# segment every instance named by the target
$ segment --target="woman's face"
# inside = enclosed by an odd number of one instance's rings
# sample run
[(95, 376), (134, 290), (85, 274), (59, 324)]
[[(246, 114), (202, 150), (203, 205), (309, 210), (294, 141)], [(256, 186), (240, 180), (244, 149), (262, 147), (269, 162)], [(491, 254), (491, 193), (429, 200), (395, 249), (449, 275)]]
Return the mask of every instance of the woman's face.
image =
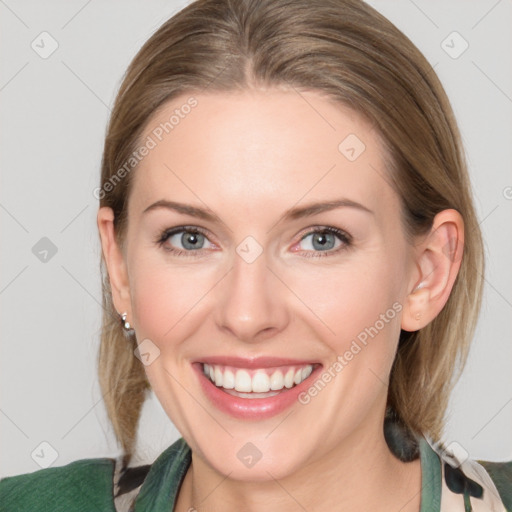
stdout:
[[(382, 438), (382, 424), (389, 375), (400, 333), (402, 304), (414, 283), (414, 257), (401, 229), (399, 198), (389, 185), (378, 135), (359, 117), (315, 92), (269, 90), (261, 91), (185, 95), (170, 102), (151, 119), (142, 138), (148, 150), (135, 172), (129, 204), (125, 259), (129, 286), (128, 320), (136, 330), (150, 384), (168, 415), (204, 465), (243, 481), (285, 477), (312, 463), (319, 465), (352, 449), (372, 449)], [(213, 375), (227, 386), (254, 393), (250, 399), (209, 382), (201, 364), (210, 361)], [(256, 391), (275, 388), (263, 398)]]

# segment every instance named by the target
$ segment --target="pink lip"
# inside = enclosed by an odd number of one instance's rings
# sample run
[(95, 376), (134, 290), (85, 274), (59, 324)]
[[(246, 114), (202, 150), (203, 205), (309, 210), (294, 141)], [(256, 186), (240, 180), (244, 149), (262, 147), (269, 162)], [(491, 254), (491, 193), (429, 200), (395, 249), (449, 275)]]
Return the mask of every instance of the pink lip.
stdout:
[(281, 366), (294, 365), (299, 366), (309, 364), (313, 365), (318, 363), (318, 361), (304, 360), (300, 360), (289, 358), (283, 358), (263, 356), (249, 359), (231, 356), (212, 356), (210, 357), (206, 357), (195, 362), (211, 364), (216, 364), (226, 366), (233, 366), (237, 368), (246, 368), (251, 369), (275, 367)]
[[(300, 393), (306, 391), (322, 369), (322, 364), (317, 366), (306, 380), (290, 389), (286, 389), (274, 396), (267, 398), (261, 398), (249, 399), (233, 396), (225, 392), (214, 384), (204, 375), (202, 363), (193, 363), (193, 367), (198, 376), (201, 387), (208, 398), (218, 409), (238, 419), (253, 420), (263, 420), (274, 416), (282, 412), (296, 402)], [(308, 364), (289, 359), (261, 358), (258, 362), (259, 366), (251, 363), (252, 367), (263, 368), (262, 361), (266, 362), (268, 366), (280, 366), (286, 364)], [(240, 359), (234, 358), (219, 358), (217, 364), (225, 364), (225, 361), (229, 361), (230, 365), (239, 367)], [(212, 358), (204, 362), (211, 362), (215, 364)], [(249, 366), (240, 366), (246, 368)], [(241, 360), (243, 362), (248, 360)]]

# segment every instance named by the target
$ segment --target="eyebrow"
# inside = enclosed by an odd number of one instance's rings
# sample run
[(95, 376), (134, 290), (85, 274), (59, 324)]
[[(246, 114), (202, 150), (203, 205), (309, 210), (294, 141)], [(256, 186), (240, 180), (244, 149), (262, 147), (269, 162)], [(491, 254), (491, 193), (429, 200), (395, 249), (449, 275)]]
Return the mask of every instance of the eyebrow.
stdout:
[[(324, 212), (343, 207), (350, 207), (374, 215), (374, 212), (363, 205), (350, 199), (342, 198), (329, 201), (311, 203), (305, 206), (292, 208), (288, 210), (283, 214), (278, 222), (285, 220), (294, 220), (315, 215)], [(220, 218), (209, 210), (186, 204), (162, 199), (147, 207), (142, 213), (144, 214), (150, 211), (163, 208), (171, 210), (181, 214), (189, 215), (207, 221), (223, 223)]]

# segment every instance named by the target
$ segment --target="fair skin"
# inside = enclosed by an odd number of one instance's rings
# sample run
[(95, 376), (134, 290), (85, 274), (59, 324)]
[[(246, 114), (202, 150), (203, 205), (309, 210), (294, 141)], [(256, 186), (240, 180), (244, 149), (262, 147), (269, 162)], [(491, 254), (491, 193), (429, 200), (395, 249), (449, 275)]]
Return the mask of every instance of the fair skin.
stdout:
[[(462, 250), (463, 222), (456, 210), (445, 210), (436, 216), (431, 233), (409, 245), (400, 226), (400, 200), (386, 178), (379, 136), (362, 118), (313, 91), (254, 90), (241, 93), (196, 94), (198, 106), (144, 158), (135, 171), (128, 209), (128, 226), (124, 251), (115, 243), (112, 211), (105, 207), (98, 211), (98, 225), (117, 312), (126, 312), (139, 341), (149, 338), (161, 352), (145, 369), (151, 386), (167, 413), (192, 449), (192, 462), (179, 493), (175, 511), (270, 511), (375, 510), (416, 512), (420, 509), (421, 471), (419, 459), (405, 464), (393, 456), (385, 441), (382, 427), (390, 372), (401, 328), (412, 331), (422, 328), (440, 312), (448, 298), (460, 264), (460, 257), (446, 257), (450, 240), (457, 240), (456, 254)], [(263, 355), (318, 361), (327, 368), (350, 348), (350, 344), (365, 327), (372, 326), (396, 302), (402, 308), (320, 393), (305, 405), (297, 402), (274, 418), (242, 420), (219, 410), (204, 394), (190, 363), (208, 355), (233, 355), (247, 358)], [(358, 203), (367, 209), (345, 206), (301, 218), (279, 220), (288, 209), (343, 198)], [(206, 220), (160, 207), (143, 213), (148, 206), (163, 199), (205, 208), (221, 220)], [(205, 230), (198, 249), (183, 246), (184, 232), (167, 238), (163, 247), (155, 243), (165, 229), (192, 225)], [(338, 228), (351, 236), (350, 246), (334, 235), (324, 252), (311, 234), (314, 228)], [(337, 148), (348, 134), (355, 134), (367, 147), (355, 161), (349, 161)], [(188, 99), (186, 95), (173, 100), (148, 123), (144, 138)], [(235, 249), (249, 235), (263, 248), (263, 253), (249, 264)], [(250, 440), (263, 456), (252, 468), (242, 464), (236, 454)], [(189, 252), (185, 256), (165, 251), (165, 247)]]

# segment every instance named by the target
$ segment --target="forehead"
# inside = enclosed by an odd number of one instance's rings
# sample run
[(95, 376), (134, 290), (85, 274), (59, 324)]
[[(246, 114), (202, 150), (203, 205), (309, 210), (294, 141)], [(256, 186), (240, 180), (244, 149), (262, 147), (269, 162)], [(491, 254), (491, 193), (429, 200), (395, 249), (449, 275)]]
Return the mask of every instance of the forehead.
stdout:
[(186, 94), (176, 98), (159, 108), (148, 122), (141, 139), (150, 149), (139, 164), (135, 172), (132, 194), (137, 209), (143, 209), (149, 202), (178, 195), (195, 203), (203, 196), (222, 205), (254, 212), (275, 202), (296, 203), (302, 198), (312, 200), (350, 195), (350, 199), (374, 203), (393, 198), (386, 180), (383, 149), (379, 136), (361, 116), (316, 91), (276, 90), (255, 90), (233, 93)]

